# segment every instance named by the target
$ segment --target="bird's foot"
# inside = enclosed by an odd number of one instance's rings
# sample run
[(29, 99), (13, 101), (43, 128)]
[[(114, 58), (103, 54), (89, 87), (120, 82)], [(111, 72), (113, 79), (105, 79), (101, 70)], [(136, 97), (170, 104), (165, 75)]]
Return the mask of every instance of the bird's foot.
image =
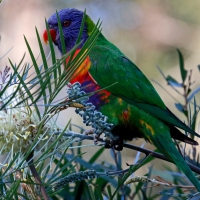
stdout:
[[(123, 149), (123, 140), (119, 138), (119, 139), (114, 140), (106, 139), (105, 142), (105, 148), (113, 148), (118, 151), (122, 151)], [(98, 142), (101, 134), (99, 135), (95, 134), (95, 129), (92, 129), (84, 131), (84, 133), (82, 134), (89, 135), (93, 135), (94, 137), (94, 139), (93, 140), (95, 145), (98, 145)]]
[(124, 150), (123, 149), (123, 140), (122, 139), (119, 139), (115, 140), (111, 140), (113, 141), (106, 140), (105, 143), (105, 148), (112, 148), (112, 146), (115, 150), (120, 151)]

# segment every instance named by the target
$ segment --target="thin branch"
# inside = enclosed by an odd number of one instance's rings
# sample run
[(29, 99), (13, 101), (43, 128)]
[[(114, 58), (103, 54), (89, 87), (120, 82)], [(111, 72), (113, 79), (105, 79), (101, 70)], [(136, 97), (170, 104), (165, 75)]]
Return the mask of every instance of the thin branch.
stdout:
[[(162, 154), (156, 152), (143, 148), (133, 145), (129, 144), (124, 144), (124, 147), (130, 149), (136, 150), (141, 152), (147, 155), (151, 154), (151, 156), (152, 156), (159, 159), (164, 160), (168, 162), (174, 163), (172, 161)], [(188, 165), (192, 171), (197, 173), (200, 174), (200, 168), (197, 167), (187, 162)]]
[(138, 182), (147, 183), (151, 182), (149, 183), (153, 183), (157, 184), (152, 187), (154, 187), (162, 185), (168, 187), (180, 188), (189, 189), (193, 189), (196, 187), (192, 186), (177, 185), (170, 183), (169, 183), (165, 181), (160, 181), (155, 179), (151, 179), (146, 176), (136, 176), (134, 177), (129, 179), (124, 182), (125, 185), (127, 185), (131, 183)]
[(41, 192), (44, 199), (45, 200), (50, 200), (50, 199), (47, 194), (42, 182), (38, 173), (34, 165), (33, 160), (33, 150), (29, 155), (26, 160), (31, 171), (34, 178), (35, 178), (35, 182), (39, 184), (40, 186)]
[[(162, 154), (137, 146), (126, 143), (124, 143), (123, 147), (126, 148), (142, 152), (143, 153), (147, 156), (148, 155), (150, 155), (156, 158), (169, 162), (174, 163), (171, 160)], [(77, 141), (88, 140), (93, 140), (95, 139), (91, 136), (85, 135), (86, 134), (81, 134), (71, 131), (67, 131), (63, 136), (75, 138), (78, 138)], [(196, 173), (200, 174), (200, 168), (199, 168), (196, 166), (191, 164), (186, 161), (191, 170)], [(100, 146), (101, 146), (105, 144), (104, 140), (101, 138), (98, 139), (98, 141), (103, 142), (97, 145)], [(58, 134), (57, 135), (61, 134), (61, 132), (54, 132), (54, 134)]]

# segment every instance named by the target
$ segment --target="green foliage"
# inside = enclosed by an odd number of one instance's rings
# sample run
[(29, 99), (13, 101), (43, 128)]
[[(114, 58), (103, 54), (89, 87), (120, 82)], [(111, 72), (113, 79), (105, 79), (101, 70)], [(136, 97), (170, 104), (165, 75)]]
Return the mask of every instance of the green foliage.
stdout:
[[(31, 152), (35, 152), (33, 164), (37, 167), (37, 170), (40, 175), (49, 196), (54, 196), (60, 191), (54, 191), (51, 185), (52, 185), (70, 173), (75, 172), (74, 160), (80, 155), (75, 156), (69, 160), (66, 158), (65, 154), (71, 142), (71, 139), (63, 138), (63, 134), (66, 130), (70, 122), (66, 124), (66, 128), (62, 129), (57, 127), (56, 122), (57, 116), (61, 110), (68, 108), (71, 103), (65, 100), (56, 104), (55, 99), (62, 88), (65, 87), (70, 78), (73, 73), (86, 57), (98, 35), (99, 24), (97, 24), (93, 33), (84, 47), (85, 51), (77, 55), (75, 59), (69, 61), (67, 65), (69, 69), (68, 71), (62, 70), (62, 66), (65, 62), (66, 58), (73, 55), (80, 42), (78, 41), (74, 48), (57, 61), (51, 37), (49, 37), (50, 51), (52, 59), (52, 67), (47, 61), (39, 34), (36, 27), (36, 34), (42, 60), (42, 64), (40, 67), (37, 60), (34, 55), (26, 37), (24, 37), (32, 62), (32, 66), (31, 67), (27, 64), (22, 65), (25, 55), (17, 66), (10, 60), (9, 61), (14, 73), (8, 76), (8, 66), (1, 75), (5, 80), (5, 76), (9, 77), (9, 81), (3, 80), (3, 85), (0, 91), (1, 105), (1, 112), (7, 116), (8, 110), (11, 117), (15, 118), (14, 113), (12, 117), (12, 110), (16, 110), (16, 113), (25, 112), (30, 117), (34, 112), (39, 123), (33, 126), (38, 128), (28, 149), (22, 151), (20, 145), (17, 149), (15, 145), (15, 151), (11, 148), (4, 164), (0, 166), (1, 172), (0, 180), (1, 178), (1, 199), (18, 199), (22, 197), (25, 199), (37, 199), (39, 194), (39, 193), (33, 185), (38, 186), (28, 169), (27, 160)], [(44, 109), (43, 113), (39, 109), (39, 105), (44, 104)], [(56, 129), (61, 133), (55, 137), (53, 135)], [(49, 132), (49, 136), (44, 138), (40, 138), (47, 132)], [(14, 91), (9, 94), (8, 90), (14, 86)], [(34, 73), (29, 75), (31, 68), (34, 68)], [(53, 162), (56, 166), (52, 172)], [(3, 152), (4, 146), (1, 146), (1, 152)], [(47, 28), (48, 35), (50, 36), (48, 26)], [(44, 139), (45, 143), (41, 143)], [(39, 150), (35, 150), (36, 146)], [(17, 173), (19, 173), (17, 178), (16, 179)], [(24, 134), (23, 136), (26, 141)], [(20, 110), (22, 108), (25, 110)]]

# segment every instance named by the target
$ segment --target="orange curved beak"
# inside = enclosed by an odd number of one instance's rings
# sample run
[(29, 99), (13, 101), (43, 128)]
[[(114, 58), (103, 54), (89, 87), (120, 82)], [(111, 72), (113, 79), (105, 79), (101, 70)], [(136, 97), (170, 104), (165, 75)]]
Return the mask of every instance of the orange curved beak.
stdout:
[[(56, 31), (54, 29), (50, 29), (49, 31), (51, 36), (52, 41), (54, 42), (56, 39)], [(49, 39), (48, 38), (47, 30), (44, 30), (43, 35), (43, 39), (45, 43), (46, 44), (47, 44)]]

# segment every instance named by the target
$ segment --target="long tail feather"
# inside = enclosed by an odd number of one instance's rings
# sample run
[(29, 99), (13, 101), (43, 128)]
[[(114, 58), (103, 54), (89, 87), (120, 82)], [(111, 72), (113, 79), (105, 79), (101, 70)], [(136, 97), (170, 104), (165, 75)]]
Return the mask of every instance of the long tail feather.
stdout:
[[(189, 167), (186, 162), (180, 154), (176, 148), (171, 138), (169, 137), (165, 137), (162, 135), (158, 135), (160, 136), (155, 136), (157, 137), (153, 139), (156, 140), (157, 140), (158, 148), (168, 157), (172, 160), (175, 164), (187, 177), (191, 182), (197, 189), (199, 192), (200, 190), (200, 184), (198, 180), (193, 173)], [(161, 148), (163, 149), (160, 149)]]
[(174, 126), (170, 126), (170, 133), (172, 138), (186, 143), (188, 144), (195, 145), (199, 145), (197, 144), (199, 143), (194, 140), (190, 138), (184, 134), (175, 127)]

